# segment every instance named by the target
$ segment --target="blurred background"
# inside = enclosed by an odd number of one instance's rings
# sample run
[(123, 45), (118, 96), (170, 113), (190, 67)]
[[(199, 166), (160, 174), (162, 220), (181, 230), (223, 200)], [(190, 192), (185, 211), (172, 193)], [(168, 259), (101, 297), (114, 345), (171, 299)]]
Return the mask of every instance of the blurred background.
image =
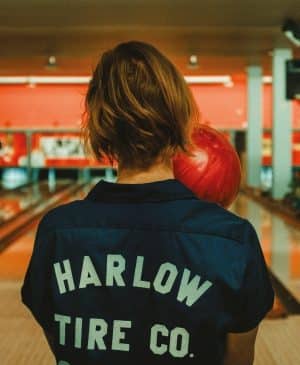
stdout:
[(240, 194), (230, 208), (233, 212), (250, 220), (257, 230), (276, 291), (276, 301), (273, 309), (261, 325), (257, 342), (255, 365), (300, 365), (299, 337), (300, 333), (300, 55), (300, 4), (298, 0), (212, 0), (208, 1), (178, 0), (42, 0), (0, 0), (0, 305), (0, 365), (30, 364), (49, 365), (54, 361), (40, 330), (20, 302), (19, 290), (31, 253), (37, 222), (46, 211), (59, 204), (84, 197), (94, 184), (101, 179), (116, 181), (116, 169), (105, 160), (99, 162), (84, 154), (80, 138), (80, 126), (84, 105), (84, 98), (92, 71), (104, 51), (124, 41), (139, 40), (153, 44), (175, 64), (185, 78), (195, 98), (202, 115), (202, 122), (222, 132), (236, 149), (243, 167), (243, 174)]

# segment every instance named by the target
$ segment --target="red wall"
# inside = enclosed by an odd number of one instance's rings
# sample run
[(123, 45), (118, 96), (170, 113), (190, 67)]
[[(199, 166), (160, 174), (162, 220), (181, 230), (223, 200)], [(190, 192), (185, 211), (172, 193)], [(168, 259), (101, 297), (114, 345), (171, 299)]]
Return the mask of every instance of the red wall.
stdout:
[(194, 96), (204, 119), (210, 122), (212, 126), (223, 128), (244, 128), (247, 117), (246, 102), (247, 104), (246, 95), (246, 91), (245, 84), (241, 83), (236, 83), (233, 87), (229, 88), (222, 85), (192, 85), (191, 88)]
[[(245, 128), (247, 119), (247, 87), (245, 82), (236, 82), (233, 87), (229, 88), (222, 85), (192, 85), (191, 88), (203, 117), (211, 123), (211, 125), (220, 128)], [(264, 128), (272, 128), (272, 84), (265, 84), (263, 87), (263, 124)], [(292, 128), (300, 128), (300, 101), (292, 101)]]
[[(84, 97), (86, 90), (86, 85), (39, 85), (34, 88), (22, 85), (2, 85), (0, 88), (0, 127), (10, 126), (13, 127), (77, 127), (80, 123), (81, 115), (84, 109)], [(192, 85), (191, 88), (204, 119), (210, 122), (212, 126), (219, 128), (245, 128), (247, 117), (247, 90), (245, 82), (240, 81), (235, 83), (233, 87), (229, 88), (222, 85)], [(271, 127), (272, 123), (272, 90), (271, 85), (264, 85), (264, 105), (263, 109), (264, 123), (264, 127)], [(300, 127), (300, 101), (293, 101), (293, 128)]]
[(293, 102), (293, 127), (298, 128), (300, 128), (300, 100), (298, 100)]
[(51, 127), (55, 126), (62, 127), (77, 127), (80, 122), (81, 114), (83, 110), (84, 97), (86, 90), (86, 85), (39, 85), (34, 88), (22, 85), (13, 85), (11, 86), (0, 86), (0, 126), (23, 127)]

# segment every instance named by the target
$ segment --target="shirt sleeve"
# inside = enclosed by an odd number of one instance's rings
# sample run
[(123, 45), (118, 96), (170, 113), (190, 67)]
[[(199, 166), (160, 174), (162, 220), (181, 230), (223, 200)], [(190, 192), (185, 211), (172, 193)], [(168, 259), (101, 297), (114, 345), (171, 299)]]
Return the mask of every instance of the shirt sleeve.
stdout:
[(232, 322), (229, 332), (246, 332), (255, 328), (272, 308), (274, 301), (274, 291), (270, 280), (270, 276), (263, 254), (257, 234), (254, 228), (250, 222), (246, 219), (246, 225), (244, 235), (244, 241), (246, 253), (246, 264), (241, 289), (238, 295)]
[(36, 320), (44, 330), (49, 331), (51, 328), (52, 319), (51, 310), (52, 305), (50, 285), (51, 254), (52, 250), (51, 248), (53, 242), (54, 234), (47, 227), (45, 221), (45, 217), (43, 217), (38, 226), (32, 254), (25, 276), (21, 291), (22, 302), (27, 306)]

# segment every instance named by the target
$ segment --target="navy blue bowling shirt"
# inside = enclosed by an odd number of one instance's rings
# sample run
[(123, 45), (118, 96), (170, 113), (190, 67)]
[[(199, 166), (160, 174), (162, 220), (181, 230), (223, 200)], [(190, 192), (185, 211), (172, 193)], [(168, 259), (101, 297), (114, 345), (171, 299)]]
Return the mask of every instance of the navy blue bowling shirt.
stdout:
[(97, 365), (134, 364), (153, 365), (192, 364), (219, 365), (223, 363), (227, 332), (244, 332), (255, 328), (272, 307), (274, 295), (257, 234), (250, 222), (226, 210), (214, 203), (206, 202), (198, 198), (175, 178), (142, 184), (120, 184), (100, 180), (83, 200), (76, 200), (53, 209), (43, 217), (39, 224), (32, 255), (22, 289), (22, 300), (48, 336), (52, 338), (52, 350), (58, 365)]

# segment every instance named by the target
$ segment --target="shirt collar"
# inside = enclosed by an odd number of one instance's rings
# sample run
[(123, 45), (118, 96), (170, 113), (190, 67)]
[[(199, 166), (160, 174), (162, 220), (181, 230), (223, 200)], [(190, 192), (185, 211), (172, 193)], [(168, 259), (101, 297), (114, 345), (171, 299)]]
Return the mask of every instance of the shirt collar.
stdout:
[(114, 183), (101, 180), (93, 187), (84, 200), (120, 203), (118, 202), (145, 202), (184, 199), (197, 199), (193, 192), (179, 181), (175, 179), (168, 179), (148, 183), (132, 184)]

